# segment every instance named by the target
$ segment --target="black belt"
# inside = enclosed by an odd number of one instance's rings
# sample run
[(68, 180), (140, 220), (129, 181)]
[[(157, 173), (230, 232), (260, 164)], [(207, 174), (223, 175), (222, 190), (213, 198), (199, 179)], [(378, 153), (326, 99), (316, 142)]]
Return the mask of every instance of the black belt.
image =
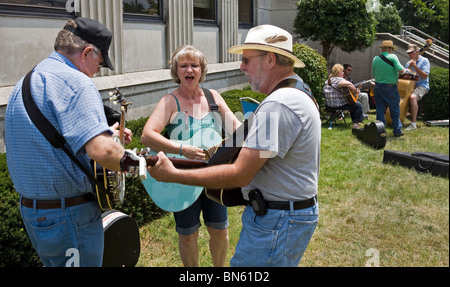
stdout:
[[(309, 208), (315, 205), (317, 201), (317, 195), (312, 198), (306, 200), (293, 202), (293, 209), (296, 210), (304, 209)], [(285, 210), (290, 210), (290, 202), (272, 201), (266, 201), (267, 207), (268, 209)]]
[[(293, 202), (293, 209), (295, 210), (299, 210), (308, 208), (312, 207), (316, 204), (318, 199), (317, 195), (313, 196), (315, 197), (306, 200)], [(267, 209), (286, 210), (290, 210), (290, 202), (278, 201), (264, 201), (266, 204)]]
[[(85, 203), (86, 203), (95, 199), (93, 194), (92, 193), (88, 193), (83, 195), (75, 197), (70, 198), (66, 198), (64, 199), (65, 203), (65, 207), (69, 207), (79, 205)], [(61, 200), (36, 200), (36, 209), (56, 209), (61, 208)], [(34, 201), (35, 200), (22, 197), (21, 201), (22, 205), (28, 208), (34, 208)]]

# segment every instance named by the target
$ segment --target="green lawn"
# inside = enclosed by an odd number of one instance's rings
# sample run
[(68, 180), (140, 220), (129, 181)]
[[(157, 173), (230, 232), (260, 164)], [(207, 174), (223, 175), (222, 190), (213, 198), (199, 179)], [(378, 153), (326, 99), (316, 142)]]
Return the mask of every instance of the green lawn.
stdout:
[[(376, 150), (358, 140), (351, 132), (350, 124), (342, 124), (334, 125), (332, 130), (322, 127), (322, 141), (321, 166), (319, 186), (320, 220), (315, 233), (299, 266), (366, 266), (366, 264), (378, 264), (382, 266), (449, 266), (449, 179), (419, 173), (404, 167), (382, 163), (383, 150)], [(141, 228), (141, 255), (137, 266), (181, 266), (178, 251), (178, 239), (172, 214), (162, 217)], [(407, 132), (405, 137), (399, 138), (392, 137), (392, 129), (387, 129), (388, 138), (385, 149), (409, 152), (424, 151), (449, 154), (449, 129), (440, 127), (426, 127), (420, 121), (418, 130)], [(242, 207), (229, 208), (230, 226), (230, 245), (227, 264), (233, 255), (240, 231)], [(203, 226), (200, 232), (199, 246), (200, 252), (200, 266), (212, 266), (208, 248), (208, 234)], [(375, 116), (371, 114), (368, 122), (375, 120)], [(408, 118), (404, 125), (409, 123)]]

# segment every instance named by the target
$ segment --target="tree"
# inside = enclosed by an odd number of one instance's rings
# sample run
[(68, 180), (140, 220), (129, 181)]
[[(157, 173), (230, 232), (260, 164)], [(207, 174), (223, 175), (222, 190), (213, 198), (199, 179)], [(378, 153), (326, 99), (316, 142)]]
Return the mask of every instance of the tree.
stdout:
[(366, 49), (374, 44), (376, 31), (376, 22), (374, 14), (366, 9), (367, 0), (301, 0), (297, 3), (298, 11), (294, 24), (295, 32), (304, 40), (320, 41), (323, 48), (322, 54), (328, 62), (332, 50), (337, 46), (343, 51), (349, 53), (353, 52), (357, 50), (362, 52)]
[(445, 43), (449, 43), (449, 0), (381, 0), (381, 4), (385, 5), (390, 4), (397, 8), (404, 24), (408, 26), (412, 26), (427, 33), (434, 37), (439, 39)]
[(378, 23), (376, 27), (377, 33), (390, 33), (397, 36), (400, 32), (402, 27), (402, 20), (400, 16), (398, 11), (395, 6), (389, 6), (381, 6), (379, 12), (375, 12), (375, 16)]

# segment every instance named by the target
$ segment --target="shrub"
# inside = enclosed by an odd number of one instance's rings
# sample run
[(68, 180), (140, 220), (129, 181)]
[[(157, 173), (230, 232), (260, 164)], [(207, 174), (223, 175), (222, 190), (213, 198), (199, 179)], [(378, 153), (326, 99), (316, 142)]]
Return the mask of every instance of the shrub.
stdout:
[(0, 154), (0, 213), (3, 217), (0, 221), (0, 267), (34, 267), (43, 266), (29, 239), (20, 214), (19, 205), (19, 194), (15, 192), (13, 184), (8, 173), (6, 161), (6, 154)]
[(260, 102), (264, 100), (266, 96), (265, 94), (258, 93), (251, 90), (250, 85), (242, 90), (236, 90), (238, 89), (228, 91), (221, 93), (221, 95), (233, 113), (240, 112), (242, 112), (242, 108), (239, 99), (245, 97), (249, 97), (254, 99)]
[(324, 106), (324, 101), (322, 91), (324, 84), (327, 78), (327, 63), (324, 57), (315, 50), (306, 45), (300, 44), (293, 44), (293, 54), (304, 62), (305, 66), (304, 68), (295, 68), (295, 72), (302, 78), (304, 82), (310, 86), (312, 92), (318, 103), (321, 108), (321, 114)]
[(449, 119), (449, 68), (436, 68), (431, 68), (429, 77), (430, 79), (430, 90), (428, 94), (424, 96), (422, 100), (419, 103), (421, 111), (423, 114), (422, 119), (427, 120), (434, 120)]

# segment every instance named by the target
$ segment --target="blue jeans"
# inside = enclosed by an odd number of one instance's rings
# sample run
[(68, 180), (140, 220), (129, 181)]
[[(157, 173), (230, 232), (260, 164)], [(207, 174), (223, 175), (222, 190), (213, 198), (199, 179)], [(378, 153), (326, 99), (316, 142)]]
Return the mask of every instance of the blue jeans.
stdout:
[(374, 88), (374, 92), (376, 103), (376, 111), (377, 119), (385, 124), (386, 124), (385, 117), (385, 113), (387, 108), (389, 107), (392, 121), (392, 126), (394, 135), (401, 134), (401, 130), (402, 126), (400, 119), (400, 97), (397, 85), (392, 85), (376, 83)]
[(353, 123), (362, 123), (364, 120), (363, 111), (363, 107), (361, 103), (360, 102), (356, 102), (356, 103), (351, 105), (347, 104), (343, 106), (340, 107), (340, 109), (342, 109), (350, 111), (350, 113), (352, 120)]
[(247, 206), (244, 211), (242, 217), (242, 222), (243, 226), (238, 243), (236, 247), (235, 254), (229, 263), (233, 267), (297, 267), (317, 226), (319, 214), (319, 207), (317, 202), (314, 207), (298, 210), (279, 210), (269, 209), (264, 217), (255, 215), (251, 206)]
[(90, 202), (70, 207), (54, 209), (38, 209), (28, 208), (21, 205), (20, 209), (23, 221), (30, 239), (45, 267), (62, 267), (69, 266), (92, 267), (101, 267), (103, 260), (103, 256), (104, 238), (101, 212), (96, 201), (90, 201)]

